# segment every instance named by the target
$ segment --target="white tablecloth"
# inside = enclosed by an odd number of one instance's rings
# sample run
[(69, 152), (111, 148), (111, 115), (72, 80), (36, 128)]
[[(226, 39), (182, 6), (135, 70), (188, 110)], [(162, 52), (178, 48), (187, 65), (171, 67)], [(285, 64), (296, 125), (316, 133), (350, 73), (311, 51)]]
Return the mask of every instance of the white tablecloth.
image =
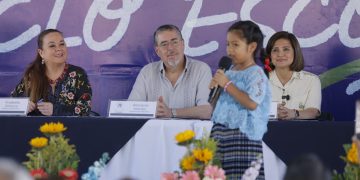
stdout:
[[(136, 133), (134, 137), (129, 140), (125, 146), (116, 153), (102, 173), (100, 180), (118, 180), (127, 177), (140, 180), (159, 180), (161, 173), (167, 172), (180, 171), (179, 166), (179, 161), (185, 153), (185, 147), (179, 146), (176, 144), (175, 135), (185, 130), (192, 129), (196, 134), (198, 139), (206, 133), (209, 135), (213, 123), (209, 121), (191, 120), (162, 120), (156, 119), (147, 121), (141, 129)], [(266, 179), (273, 180), (281, 179), (285, 171), (286, 167), (284, 163), (271, 151), (265, 143), (263, 143), (263, 150), (265, 166), (265, 173)]]

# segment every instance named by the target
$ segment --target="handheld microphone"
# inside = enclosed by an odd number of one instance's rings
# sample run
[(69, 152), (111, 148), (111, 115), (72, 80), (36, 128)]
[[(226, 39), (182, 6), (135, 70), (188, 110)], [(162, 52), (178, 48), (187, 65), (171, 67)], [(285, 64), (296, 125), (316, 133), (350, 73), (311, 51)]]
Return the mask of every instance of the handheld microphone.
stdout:
[[(230, 67), (232, 65), (232, 61), (229, 57), (225, 56), (223, 56), (220, 60), (218, 65), (218, 69), (223, 69), (221, 70), (227, 71)], [(212, 88), (209, 95), (208, 102), (212, 103), (214, 101), (215, 97), (217, 97), (221, 91), (222, 88), (219, 85), (218, 87)]]

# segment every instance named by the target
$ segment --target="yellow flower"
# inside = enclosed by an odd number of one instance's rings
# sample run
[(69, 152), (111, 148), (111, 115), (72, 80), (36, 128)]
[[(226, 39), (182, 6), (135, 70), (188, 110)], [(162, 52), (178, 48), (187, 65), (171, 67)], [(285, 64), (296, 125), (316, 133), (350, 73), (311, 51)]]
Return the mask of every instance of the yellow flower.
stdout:
[(60, 133), (66, 130), (67, 128), (61, 123), (60, 122), (56, 123), (51, 122), (50, 124), (46, 123), (40, 127), (40, 131), (43, 133), (49, 133), (51, 134)]
[(178, 143), (182, 143), (190, 140), (194, 138), (195, 137), (195, 133), (191, 130), (187, 130), (183, 132), (177, 134), (175, 138)]
[(347, 160), (351, 162), (352, 163), (359, 164), (358, 156), (358, 152), (357, 147), (355, 143), (352, 143), (352, 145), (350, 149), (347, 154)]
[(199, 149), (194, 149), (193, 152), (195, 158), (200, 161), (204, 162), (206, 165), (213, 157), (213, 152), (208, 149), (208, 148), (201, 149), (197, 148)]
[(186, 171), (189, 170), (193, 170), (193, 166), (195, 162), (195, 158), (192, 156), (188, 156), (184, 157), (181, 161), (181, 168)]
[(30, 143), (31, 146), (37, 148), (41, 148), (47, 146), (48, 142), (48, 139), (43, 137), (37, 137), (32, 139), (31, 139), (29, 143)]

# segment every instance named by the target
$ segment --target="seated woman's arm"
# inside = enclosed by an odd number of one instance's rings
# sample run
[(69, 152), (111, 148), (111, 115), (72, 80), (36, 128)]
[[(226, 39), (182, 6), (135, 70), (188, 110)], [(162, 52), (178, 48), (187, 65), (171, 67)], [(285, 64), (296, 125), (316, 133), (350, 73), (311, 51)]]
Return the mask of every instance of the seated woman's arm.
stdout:
[(20, 83), (16, 85), (15, 89), (11, 92), (11, 97), (24, 97), (25, 95), (25, 85), (23, 80), (22, 79)]
[[(12, 91), (10, 96), (13, 97), (26, 97), (25, 88), (25, 84), (23, 80), (22, 79), (18, 85), (17, 83), (17, 85), (13, 91)], [(35, 112), (35, 113), (32, 111), (36, 110), (36, 106), (35, 103), (30, 100), (29, 101), (28, 107), (27, 109), (28, 115), (36, 114), (40, 112)]]
[(292, 119), (316, 119), (320, 114), (319, 110), (315, 108), (309, 108), (302, 110), (290, 109), (285, 107), (281, 105), (279, 105), (278, 110), (278, 118), (281, 119), (287, 120)]
[(321, 92), (321, 84), (320, 79), (316, 76), (311, 76), (313, 77), (309, 79), (310, 83), (310, 87), (309, 91), (307, 95), (307, 100), (304, 106), (304, 109), (289, 109), (281, 105), (278, 108), (278, 115), (279, 119), (315, 119), (320, 115), (321, 101), (322, 97)]
[(298, 115), (297, 119), (316, 119), (320, 114), (319, 110), (315, 108), (308, 108), (304, 110), (299, 110), (299, 117)]
[(304, 110), (300, 111), (299, 109), (299, 119), (316, 119), (319, 115), (320, 117), (321, 110), (320, 112), (321, 106), (322, 97), (321, 88), (321, 83), (319, 78), (317, 77), (319, 76), (313, 76), (313, 79), (311, 79), (311, 87), (306, 101)]

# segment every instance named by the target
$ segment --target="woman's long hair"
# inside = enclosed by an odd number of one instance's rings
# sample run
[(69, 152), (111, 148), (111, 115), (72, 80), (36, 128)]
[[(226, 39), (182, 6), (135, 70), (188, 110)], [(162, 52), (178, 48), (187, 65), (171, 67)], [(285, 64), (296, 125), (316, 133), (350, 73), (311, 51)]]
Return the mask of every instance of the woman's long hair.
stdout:
[[(37, 50), (37, 52), (36, 57), (32, 63), (30, 63), (25, 72), (23, 79), (25, 86), (25, 92), (32, 102), (36, 102), (40, 99), (48, 100), (48, 91), (49, 83), (48, 79), (46, 75), (46, 69), (45, 64), (42, 64), (42, 58), (39, 53)], [(37, 40), (38, 48), (38, 49), (42, 49), (43, 47), (43, 40), (46, 35), (50, 33), (56, 32), (61, 34), (63, 33), (55, 29), (49, 29), (42, 31), (39, 35)]]

